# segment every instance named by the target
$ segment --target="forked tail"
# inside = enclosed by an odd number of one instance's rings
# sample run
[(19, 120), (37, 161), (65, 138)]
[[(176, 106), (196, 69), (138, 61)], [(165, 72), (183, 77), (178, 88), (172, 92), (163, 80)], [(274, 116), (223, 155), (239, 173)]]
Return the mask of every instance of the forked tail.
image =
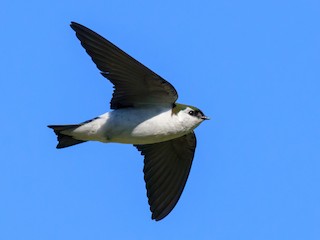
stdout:
[(56, 147), (57, 149), (68, 147), (81, 143), (85, 142), (86, 141), (76, 139), (71, 136), (67, 135), (61, 132), (67, 131), (71, 131), (75, 129), (80, 126), (81, 126), (81, 124), (77, 125), (77, 124), (73, 125), (48, 125), (48, 127), (54, 130), (54, 132), (57, 136), (58, 143)]

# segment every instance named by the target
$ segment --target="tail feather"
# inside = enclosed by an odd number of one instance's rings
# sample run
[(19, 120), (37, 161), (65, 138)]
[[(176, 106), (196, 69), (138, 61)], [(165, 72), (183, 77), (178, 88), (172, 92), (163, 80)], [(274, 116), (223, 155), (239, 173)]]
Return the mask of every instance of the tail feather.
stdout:
[(72, 130), (77, 128), (77, 127), (81, 126), (81, 124), (77, 125), (77, 124), (73, 125), (48, 125), (48, 127), (54, 130), (54, 132), (57, 136), (58, 143), (56, 147), (57, 149), (68, 147), (81, 143), (86, 142), (86, 141), (76, 139), (71, 136), (62, 133), (62, 132), (67, 130), (72, 131)]

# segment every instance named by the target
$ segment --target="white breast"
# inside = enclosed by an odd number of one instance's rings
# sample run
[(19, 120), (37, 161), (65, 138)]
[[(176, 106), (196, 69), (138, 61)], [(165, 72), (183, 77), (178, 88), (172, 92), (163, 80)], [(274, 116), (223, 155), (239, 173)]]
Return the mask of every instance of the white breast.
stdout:
[(80, 127), (76, 130), (78, 137), (81, 133), (81, 139), (86, 140), (94, 140), (104, 142), (112, 142), (136, 144), (147, 144), (170, 140), (181, 136), (190, 131), (182, 123), (178, 116), (172, 113), (171, 107), (146, 107), (144, 108), (128, 108), (115, 110), (102, 115), (98, 118)]

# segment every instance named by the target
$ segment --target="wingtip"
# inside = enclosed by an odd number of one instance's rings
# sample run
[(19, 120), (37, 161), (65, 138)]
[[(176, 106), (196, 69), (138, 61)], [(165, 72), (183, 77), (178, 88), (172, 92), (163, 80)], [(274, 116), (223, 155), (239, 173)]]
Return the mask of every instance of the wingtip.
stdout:
[(81, 28), (86, 29), (88, 29), (86, 27), (76, 22), (72, 21), (71, 20), (70, 26), (75, 32), (76, 30)]
[(151, 216), (151, 219), (156, 221), (157, 222), (165, 218), (168, 214), (158, 213), (153, 212)]
[(161, 220), (162, 219), (158, 219), (158, 218), (153, 215), (155, 214), (152, 214), (151, 217), (151, 219), (157, 222)]
[(72, 21), (71, 20), (70, 27), (74, 30), (76, 29), (74, 28), (80, 25), (80, 24), (76, 22)]

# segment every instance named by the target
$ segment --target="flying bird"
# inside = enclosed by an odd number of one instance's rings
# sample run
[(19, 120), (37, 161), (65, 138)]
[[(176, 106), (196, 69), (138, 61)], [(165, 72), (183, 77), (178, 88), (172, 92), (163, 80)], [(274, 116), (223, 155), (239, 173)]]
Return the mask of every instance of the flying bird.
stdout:
[(114, 86), (114, 90), (110, 104), (111, 111), (79, 124), (65, 125), (48, 125), (57, 136), (58, 143), (57, 148), (64, 148), (88, 141), (99, 141), (105, 143), (118, 143), (133, 144), (141, 153), (144, 157), (144, 178), (146, 185), (148, 201), (153, 219), (157, 221), (162, 219), (170, 213), (177, 203), (185, 186), (193, 160), (196, 146), (196, 137), (193, 130), (205, 120), (209, 119), (202, 111), (195, 107), (177, 103), (178, 94), (174, 87), (167, 81), (133, 58), (106, 39), (86, 27), (72, 21), (70, 27), (76, 32), (77, 37), (103, 76), (109, 80)]

